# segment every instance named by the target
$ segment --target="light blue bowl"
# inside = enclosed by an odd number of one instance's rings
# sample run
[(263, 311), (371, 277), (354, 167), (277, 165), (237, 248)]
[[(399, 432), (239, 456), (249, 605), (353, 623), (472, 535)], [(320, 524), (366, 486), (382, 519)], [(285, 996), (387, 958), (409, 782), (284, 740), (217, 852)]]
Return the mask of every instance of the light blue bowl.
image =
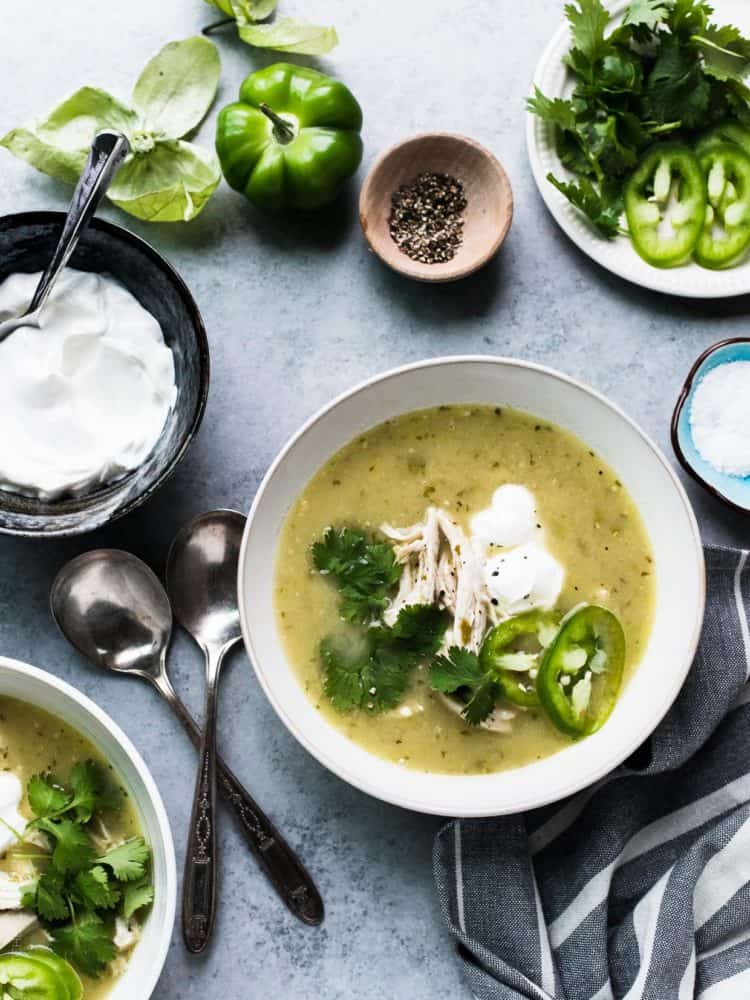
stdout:
[(690, 423), (690, 415), (694, 392), (701, 379), (709, 372), (720, 365), (737, 361), (750, 361), (750, 339), (738, 338), (720, 342), (707, 349), (698, 359), (687, 377), (673, 414), (671, 430), (672, 444), (677, 457), (688, 473), (708, 491), (733, 508), (745, 513), (750, 513), (750, 477), (736, 477), (718, 471), (701, 457), (694, 443)]

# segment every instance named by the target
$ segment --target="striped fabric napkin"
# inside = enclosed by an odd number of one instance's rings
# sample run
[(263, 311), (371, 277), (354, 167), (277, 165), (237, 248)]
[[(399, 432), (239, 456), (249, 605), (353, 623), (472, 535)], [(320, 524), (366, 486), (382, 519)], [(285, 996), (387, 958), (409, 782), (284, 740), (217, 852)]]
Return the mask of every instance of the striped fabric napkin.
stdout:
[(750, 667), (750, 570), (746, 552), (707, 548), (708, 597), (705, 625), (697, 657), (677, 702), (651, 738), (623, 766), (593, 787), (561, 803), (524, 815), (485, 820), (455, 820), (437, 835), (434, 852), (435, 877), (444, 913), (459, 948), (469, 986), (477, 1000), (615, 1000), (747, 1000), (750, 996), (750, 689), (747, 684)]

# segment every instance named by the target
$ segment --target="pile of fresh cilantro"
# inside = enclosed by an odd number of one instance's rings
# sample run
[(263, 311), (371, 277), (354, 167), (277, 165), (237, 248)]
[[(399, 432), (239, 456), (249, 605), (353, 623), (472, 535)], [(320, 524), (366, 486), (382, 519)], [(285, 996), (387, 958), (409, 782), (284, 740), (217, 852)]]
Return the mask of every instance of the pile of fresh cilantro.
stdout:
[(34, 818), (28, 825), (15, 852), (32, 850), (29, 834), (36, 830), (43, 834), (49, 849), (23, 855), (32, 860), (40, 874), (24, 893), (23, 906), (35, 912), (50, 935), (52, 948), (83, 973), (96, 978), (116, 955), (114, 940), (114, 918), (118, 915), (128, 920), (139, 910), (152, 902), (154, 893), (150, 872), (150, 849), (141, 837), (133, 838), (102, 853), (97, 851), (89, 831), (91, 823), (99, 814), (117, 811), (120, 806), (120, 795), (108, 782), (101, 768), (91, 761), (75, 764), (66, 786), (47, 775), (36, 775), (28, 782), (27, 799)]
[(569, 99), (550, 99), (538, 90), (528, 101), (529, 110), (556, 127), (558, 154), (564, 166), (577, 176), (577, 181), (566, 182), (548, 174), (548, 179), (608, 238), (618, 234), (623, 206), (623, 183), (647, 147), (665, 138), (690, 139), (696, 132), (727, 118), (750, 124), (750, 90), (744, 82), (750, 70), (750, 42), (733, 26), (712, 24), (713, 8), (704, 0), (632, 0), (619, 26), (608, 32), (610, 15), (599, 0), (578, 0), (565, 8), (574, 42), (564, 61), (575, 77), (575, 89)]
[(375, 713), (395, 708), (404, 697), (416, 667), (437, 653), (447, 626), (446, 614), (434, 605), (414, 605), (403, 608), (392, 626), (388, 627), (380, 621), (390, 595), (402, 572), (390, 545), (353, 528), (346, 527), (338, 529), (329, 528), (321, 541), (313, 545), (313, 563), (320, 573), (331, 578), (339, 590), (341, 617), (348, 622), (363, 626), (357, 635), (335, 640), (326, 638), (321, 644), (320, 655), (324, 678), (324, 692), (336, 709), (343, 712), (356, 708)]

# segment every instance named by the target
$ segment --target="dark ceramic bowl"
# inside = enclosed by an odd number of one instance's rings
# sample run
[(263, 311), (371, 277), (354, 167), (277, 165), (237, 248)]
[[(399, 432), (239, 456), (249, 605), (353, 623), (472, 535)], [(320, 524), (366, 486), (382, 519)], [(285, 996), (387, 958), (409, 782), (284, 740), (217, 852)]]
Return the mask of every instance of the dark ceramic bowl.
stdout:
[(690, 422), (690, 413), (694, 392), (701, 378), (720, 365), (736, 361), (750, 361), (750, 338), (736, 338), (722, 341), (708, 348), (696, 361), (686, 379), (673, 414), (671, 429), (672, 446), (678, 459), (689, 475), (699, 483), (710, 493), (731, 508), (742, 513), (750, 513), (750, 477), (731, 476), (716, 469), (703, 459), (697, 449), (693, 440)]
[[(172, 473), (189, 446), (201, 422), (208, 393), (209, 375), (209, 350), (201, 315), (188, 289), (173, 267), (144, 241), (121, 227), (95, 218), (84, 233), (69, 266), (83, 270), (109, 273), (121, 282), (160, 323), (167, 344), (174, 354), (177, 399), (154, 451), (140, 467), (119, 480), (78, 497), (44, 501), (0, 490), (0, 533), (36, 537), (58, 537), (88, 532), (128, 513), (146, 501)], [(0, 281), (14, 273), (42, 271), (50, 259), (61, 230), (65, 214), (57, 212), (29, 212), (0, 218)]]

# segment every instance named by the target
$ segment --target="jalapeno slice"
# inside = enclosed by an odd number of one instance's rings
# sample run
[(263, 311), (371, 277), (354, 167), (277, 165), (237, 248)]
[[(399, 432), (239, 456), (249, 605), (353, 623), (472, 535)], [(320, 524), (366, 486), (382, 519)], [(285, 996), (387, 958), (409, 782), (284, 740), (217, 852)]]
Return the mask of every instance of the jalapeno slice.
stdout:
[[(480, 652), (480, 664), (485, 673), (494, 675), (500, 690), (501, 697), (521, 707), (531, 708), (539, 704), (536, 683), (539, 661), (544, 650), (553, 640), (557, 632), (559, 618), (551, 614), (537, 611), (530, 611), (501, 622), (487, 634)], [(534, 650), (510, 650), (511, 643), (526, 637), (535, 637), (539, 648)]]
[(714, 126), (702, 134), (695, 145), (695, 151), (700, 161), (704, 153), (718, 145), (728, 143), (737, 145), (746, 153), (750, 154), (750, 129), (736, 121), (726, 120)]
[(0, 956), (0, 988), (11, 997), (26, 1000), (68, 1000), (68, 989), (55, 970), (28, 954), (10, 952)]
[(706, 184), (697, 158), (687, 146), (675, 143), (665, 143), (646, 152), (625, 187), (625, 210), (632, 242), (639, 255), (655, 267), (670, 267), (684, 262), (692, 254), (703, 228), (706, 212)]
[(610, 715), (620, 691), (625, 661), (625, 636), (619, 620), (610, 610), (594, 605), (586, 605), (573, 613), (562, 625), (554, 641), (545, 652), (537, 678), (537, 691), (540, 702), (553, 724), (564, 733), (574, 737), (587, 735), (599, 729)]
[(695, 248), (695, 260), (706, 268), (719, 269), (733, 265), (744, 255), (750, 245), (750, 156), (737, 145), (730, 143), (720, 143), (707, 148), (700, 157), (700, 166), (706, 178), (708, 199), (705, 225)]

